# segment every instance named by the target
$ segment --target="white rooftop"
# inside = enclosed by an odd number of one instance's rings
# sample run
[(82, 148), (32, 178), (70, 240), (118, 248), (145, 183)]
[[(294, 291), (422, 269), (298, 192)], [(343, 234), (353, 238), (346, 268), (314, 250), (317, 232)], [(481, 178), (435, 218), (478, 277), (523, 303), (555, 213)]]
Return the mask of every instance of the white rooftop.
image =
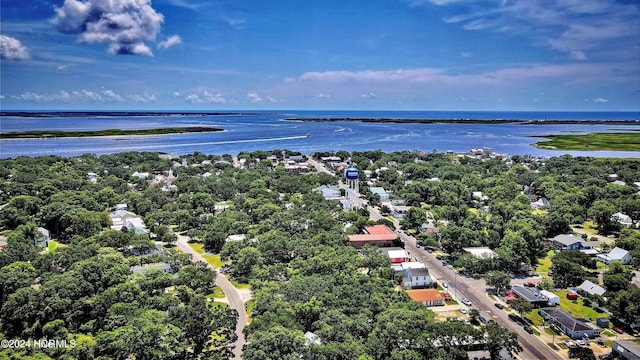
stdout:
[(498, 255), (494, 252), (494, 251), (487, 247), (470, 247), (466, 248), (463, 248), (463, 252), (464, 251), (474, 256), (479, 258), (486, 257), (494, 257)]
[(389, 258), (407, 258), (408, 256), (407, 252), (404, 250), (389, 250), (388, 253)]

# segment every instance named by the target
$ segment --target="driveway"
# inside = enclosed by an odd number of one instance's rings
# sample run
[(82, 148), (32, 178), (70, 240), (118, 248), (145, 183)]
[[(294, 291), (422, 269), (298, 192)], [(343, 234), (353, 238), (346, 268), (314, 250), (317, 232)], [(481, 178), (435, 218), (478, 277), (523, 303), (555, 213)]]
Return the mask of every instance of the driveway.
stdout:
[(237, 339), (235, 343), (233, 343), (234, 349), (233, 348), (234, 359), (241, 359), (242, 349), (246, 342), (244, 337), (243, 330), (247, 323), (247, 317), (243, 302), (239, 292), (229, 281), (224, 275), (218, 272), (216, 268), (211, 265), (187, 243), (189, 239), (187, 236), (176, 234), (178, 237), (176, 244), (180, 250), (193, 256), (193, 261), (197, 261), (205, 263), (210, 268), (216, 272), (216, 285), (219, 286), (225, 295), (228, 303), (231, 308), (237, 311), (238, 315), (238, 319), (235, 334), (237, 335)]

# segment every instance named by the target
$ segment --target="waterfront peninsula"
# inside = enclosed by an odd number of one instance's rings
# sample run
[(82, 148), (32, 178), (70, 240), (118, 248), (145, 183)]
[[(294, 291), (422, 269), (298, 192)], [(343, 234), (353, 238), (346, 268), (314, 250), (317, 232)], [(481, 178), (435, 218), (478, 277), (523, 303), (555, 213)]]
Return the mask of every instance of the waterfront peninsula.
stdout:
[(212, 132), (224, 131), (220, 128), (206, 127), (198, 126), (200, 127), (175, 127), (165, 128), (143, 129), (124, 130), (120, 129), (93, 130), (89, 131), (64, 131), (52, 130), (32, 131), (18, 132), (0, 133), (0, 139), (37, 139), (60, 138), (83, 137), (121, 136), (140, 135), (156, 135), (179, 134), (189, 133)]

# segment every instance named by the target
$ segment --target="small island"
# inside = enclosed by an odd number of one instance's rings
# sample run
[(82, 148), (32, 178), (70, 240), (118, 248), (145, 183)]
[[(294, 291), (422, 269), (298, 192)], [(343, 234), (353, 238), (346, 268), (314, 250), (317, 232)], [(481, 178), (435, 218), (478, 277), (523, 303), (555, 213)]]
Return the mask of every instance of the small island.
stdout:
[(640, 133), (636, 132), (620, 132), (602, 133), (579, 134), (544, 135), (540, 136), (531, 136), (538, 138), (545, 138), (551, 140), (538, 142), (532, 145), (542, 149), (559, 150), (588, 150), (635, 151), (640, 151)]
[(189, 133), (212, 132), (217, 132), (225, 130), (220, 128), (197, 126), (199, 127), (177, 127), (165, 128), (143, 129), (135, 129), (129, 130), (115, 129), (80, 131), (66, 131), (52, 130), (34, 131), (18, 132), (0, 133), (0, 139), (39, 139), (60, 138), (83, 137), (121, 136), (142, 135), (156, 135), (179, 134)]

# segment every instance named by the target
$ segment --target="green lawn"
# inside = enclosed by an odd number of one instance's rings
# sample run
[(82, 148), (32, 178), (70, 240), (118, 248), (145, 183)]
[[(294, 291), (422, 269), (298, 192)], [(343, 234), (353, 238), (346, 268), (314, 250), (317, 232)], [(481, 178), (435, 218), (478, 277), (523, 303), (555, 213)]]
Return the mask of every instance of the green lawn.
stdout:
[(541, 276), (548, 276), (548, 273), (552, 265), (551, 258), (555, 253), (553, 250), (550, 250), (545, 257), (538, 260), (538, 264), (536, 268), (536, 272)]
[(599, 313), (591, 307), (584, 306), (582, 298), (578, 298), (575, 302), (575, 304), (573, 300), (569, 300), (566, 296), (569, 292), (568, 290), (562, 290), (554, 292), (560, 297), (560, 307), (564, 310), (570, 313), (575, 316), (589, 319), (593, 320), (609, 316), (605, 313)]
[(48, 240), (48, 247), (46, 251), (46, 253), (50, 253), (56, 251), (57, 248), (67, 246), (64, 244), (62, 244), (54, 240)]
[(252, 319), (251, 316), (252, 313), (255, 307), (255, 302), (254, 300), (250, 300), (245, 304), (247, 317), (247, 322), (250, 323)]
[(582, 225), (582, 229), (586, 232), (590, 234), (597, 234), (597, 230), (593, 222), (591, 221), (585, 221)]
[(225, 298), (225, 294), (224, 293), (220, 287), (216, 287), (213, 292), (213, 293), (207, 296), (207, 297), (216, 299), (217, 298)]
[(236, 282), (238, 281), (232, 280), (231, 282), (233, 286), (237, 288), (238, 289), (251, 289), (251, 285), (250, 284), (240, 283)]
[(189, 246), (191, 246), (197, 253), (202, 255), (205, 260), (210, 264), (215, 267), (218, 268), (222, 267), (224, 264), (221, 260), (219, 254), (209, 254), (205, 253), (204, 249), (204, 245), (200, 243), (190, 243)]

